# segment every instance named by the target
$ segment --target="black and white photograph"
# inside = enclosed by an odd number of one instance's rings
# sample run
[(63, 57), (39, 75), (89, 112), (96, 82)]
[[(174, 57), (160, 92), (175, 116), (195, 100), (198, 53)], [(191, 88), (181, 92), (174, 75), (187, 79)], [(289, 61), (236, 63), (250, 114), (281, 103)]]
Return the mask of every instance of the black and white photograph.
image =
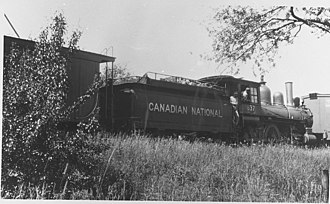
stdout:
[(79, 200), (84, 201), (195, 202), (201, 203), (232, 202), (330, 203), (329, 186), (330, 154), (330, 5), (323, 2), (283, 1), (276, 2), (205, 0), (6, 0), (0, 2), (0, 18), (1, 122), (1, 201), (22, 201), (51, 200), (66, 201)]

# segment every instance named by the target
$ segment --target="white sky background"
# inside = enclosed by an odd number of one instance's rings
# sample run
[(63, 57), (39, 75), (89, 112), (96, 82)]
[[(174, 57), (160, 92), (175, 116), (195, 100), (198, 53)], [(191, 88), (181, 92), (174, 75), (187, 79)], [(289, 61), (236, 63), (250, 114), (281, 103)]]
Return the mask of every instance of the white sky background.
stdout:
[[(62, 12), (67, 19), (69, 30), (78, 29), (84, 32), (79, 44), (81, 49), (104, 54), (104, 49), (112, 47), (116, 62), (122, 65), (127, 65), (128, 70), (136, 75), (143, 75), (146, 71), (160, 72), (195, 79), (207, 76), (218, 75), (225, 67), (221, 66), (217, 69), (218, 64), (201, 60), (200, 55), (211, 50), (211, 39), (203, 25), (212, 15), (212, 8), (225, 4), (225, 1), (215, 0), (78, 0), (9, 0), (0, 2), (0, 27), (1, 39), (3, 34), (16, 37), (3, 15), (5, 13), (10, 19), (20, 36), (25, 39), (37, 38), (42, 29), (49, 24), (56, 11)], [(264, 76), (272, 92), (279, 91), (285, 93), (284, 86), (285, 81), (292, 81), (294, 86), (294, 96), (306, 95), (311, 92), (330, 93), (330, 63), (329, 56), (330, 34), (319, 39), (307, 32), (297, 39), (294, 45), (281, 47), (280, 51), (281, 59), (277, 60), (277, 66)], [(261, 76), (253, 77), (251, 66), (242, 64), (240, 74), (235, 76), (258, 81)], [(108, 54), (111, 54), (111, 48)]]

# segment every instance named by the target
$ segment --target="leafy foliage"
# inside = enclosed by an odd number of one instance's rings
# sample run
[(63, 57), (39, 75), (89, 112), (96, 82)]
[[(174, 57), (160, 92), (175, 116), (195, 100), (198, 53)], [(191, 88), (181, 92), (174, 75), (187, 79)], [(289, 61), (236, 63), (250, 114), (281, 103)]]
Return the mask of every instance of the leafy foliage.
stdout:
[(113, 66), (113, 71), (111, 66), (110, 68), (107, 64), (106, 64), (105, 66), (101, 68), (101, 81), (103, 81), (104, 85), (107, 78), (108, 80), (112, 78), (112, 74), (114, 79), (121, 78), (123, 78), (131, 76), (131, 74), (129, 71), (128, 72), (127, 65), (115, 64)]
[[(63, 179), (75, 171), (90, 175), (95, 160), (89, 160), (87, 149), (93, 148), (85, 142), (86, 134), (94, 134), (98, 126), (95, 117), (84, 123), (79, 123), (77, 131), (70, 131), (59, 128), (62, 120), (66, 118), (81, 104), (94, 94), (101, 83), (99, 77), (86, 93), (77, 100), (71, 107), (67, 107), (66, 102), (69, 84), (68, 80), (69, 64), (70, 55), (77, 49), (77, 44), (81, 35), (79, 31), (74, 32), (67, 44), (63, 38), (67, 32), (65, 18), (61, 13), (53, 17), (53, 23), (41, 33), (33, 49), (23, 49), (14, 44), (11, 48), (10, 53), (6, 56), (3, 77), (3, 126), (2, 149), (2, 187), (10, 197), (10, 193), (20, 185), (27, 184), (36, 185), (48, 183), (60, 190), (63, 186)], [(69, 53), (63, 51), (63, 46), (68, 46)]]
[(330, 9), (320, 7), (316, 8), (305, 8), (299, 9), (291, 7), (282, 6), (265, 9), (256, 9), (249, 7), (232, 7), (230, 6), (217, 9), (212, 22), (207, 28), (209, 35), (213, 40), (213, 50), (211, 55), (206, 58), (230, 66), (232, 74), (241, 71), (236, 67), (237, 63), (244, 63), (251, 60), (262, 74), (269, 68), (276, 65), (274, 59), (281, 44), (292, 44), (303, 28), (309, 28), (312, 32), (319, 36), (330, 32)]

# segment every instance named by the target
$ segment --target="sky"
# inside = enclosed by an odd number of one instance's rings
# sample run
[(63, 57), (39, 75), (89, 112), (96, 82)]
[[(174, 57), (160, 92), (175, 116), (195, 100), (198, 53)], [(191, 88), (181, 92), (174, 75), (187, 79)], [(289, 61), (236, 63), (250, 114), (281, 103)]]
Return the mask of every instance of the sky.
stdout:
[[(197, 79), (208, 76), (218, 75), (227, 67), (215, 63), (203, 60), (200, 55), (210, 52), (212, 40), (206, 31), (205, 24), (212, 16), (214, 8), (223, 5), (228, 5), (227, 1), (219, 0), (84, 0), (79, 1), (75, 0), (8, 0), (0, 2), (0, 35), (16, 36), (3, 15), (5, 14), (10, 20), (22, 39), (36, 39), (40, 33), (50, 22), (56, 11), (62, 12), (66, 18), (68, 23), (69, 33), (73, 30), (77, 29), (83, 32), (79, 45), (82, 50), (104, 54), (113, 55), (116, 59), (116, 63), (126, 67), (133, 75), (142, 75), (149, 71), (184, 77), (193, 79)], [(330, 75), (330, 63), (328, 50), (330, 43), (330, 34), (319, 39), (308, 32), (304, 32), (293, 45), (281, 47), (279, 51), (281, 58), (277, 60), (277, 66), (265, 74), (265, 80), (272, 92), (279, 91), (285, 93), (284, 83), (288, 81), (293, 82), (294, 90), (294, 96), (302, 96), (312, 92), (325, 93), (330, 93), (329, 79)], [(253, 76), (251, 64), (241, 64), (240, 67), (241, 73), (235, 77), (242, 77), (249, 80), (260, 81), (260, 76)], [(247, 4), (252, 6), (260, 6), (256, 1)], [(229, 4), (240, 4), (240, 1), (233, 1)]]

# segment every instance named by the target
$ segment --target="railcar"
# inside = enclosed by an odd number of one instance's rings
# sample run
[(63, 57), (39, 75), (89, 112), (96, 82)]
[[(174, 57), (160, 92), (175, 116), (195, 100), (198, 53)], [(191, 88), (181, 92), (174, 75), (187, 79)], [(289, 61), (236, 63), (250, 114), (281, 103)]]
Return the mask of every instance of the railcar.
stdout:
[(303, 96), (302, 97), (303, 103), (305, 106), (310, 108), (313, 113), (313, 125), (311, 129), (310, 129), (306, 131), (312, 132), (312, 135), (314, 135), (314, 141), (324, 141), (322, 142), (330, 146), (330, 94), (310, 93), (310, 94)]
[[(101, 63), (114, 63), (115, 59), (114, 57), (107, 56), (85, 51), (75, 51), (70, 57), (67, 64), (69, 81), (69, 88), (66, 102), (67, 106), (72, 106), (79, 96), (83, 95), (93, 83), (95, 75), (99, 73), (99, 68)], [(83, 120), (87, 120), (92, 114), (96, 108), (98, 103), (98, 94), (94, 95), (83, 104), (80, 105), (70, 116), (66, 123), (74, 124)], [(33, 50), (35, 46), (36, 42), (30, 40), (20, 39), (8, 36), (4, 36), (4, 56), (7, 56), (10, 52), (13, 46), (15, 46), (21, 50)], [(62, 53), (68, 55), (69, 49), (67, 48), (63, 48)], [(5, 63), (3, 67), (6, 67)]]
[[(254, 142), (258, 141), (267, 142), (306, 142), (311, 136), (306, 135), (306, 129), (312, 126), (312, 115), (310, 110), (299, 104), (299, 102), (293, 103), (294, 99), (290, 98), (290, 103), (284, 105), (282, 93), (274, 94), (274, 102), (271, 101), (270, 89), (266, 86), (264, 81), (256, 82), (224, 75), (203, 78), (199, 80), (194, 80), (155, 73), (148, 73), (143, 76), (116, 80), (111, 82), (112, 86), (106, 90), (106, 86), (99, 90), (100, 100), (100, 120), (105, 127), (117, 130), (131, 130), (135, 129), (154, 132), (163, 132), (189, 135), (193, 133), (198, 136), (203, 136), (207, 135), (217, 140)], [(239, 93), (237, 97), (237, 104), (231, 104), (231, 98), (235, 93)], [(288, 93), (292, 93), (292, 86), (288, 83)], [(248, 90), (247, 96), (243, 97), (243, 91)]]

